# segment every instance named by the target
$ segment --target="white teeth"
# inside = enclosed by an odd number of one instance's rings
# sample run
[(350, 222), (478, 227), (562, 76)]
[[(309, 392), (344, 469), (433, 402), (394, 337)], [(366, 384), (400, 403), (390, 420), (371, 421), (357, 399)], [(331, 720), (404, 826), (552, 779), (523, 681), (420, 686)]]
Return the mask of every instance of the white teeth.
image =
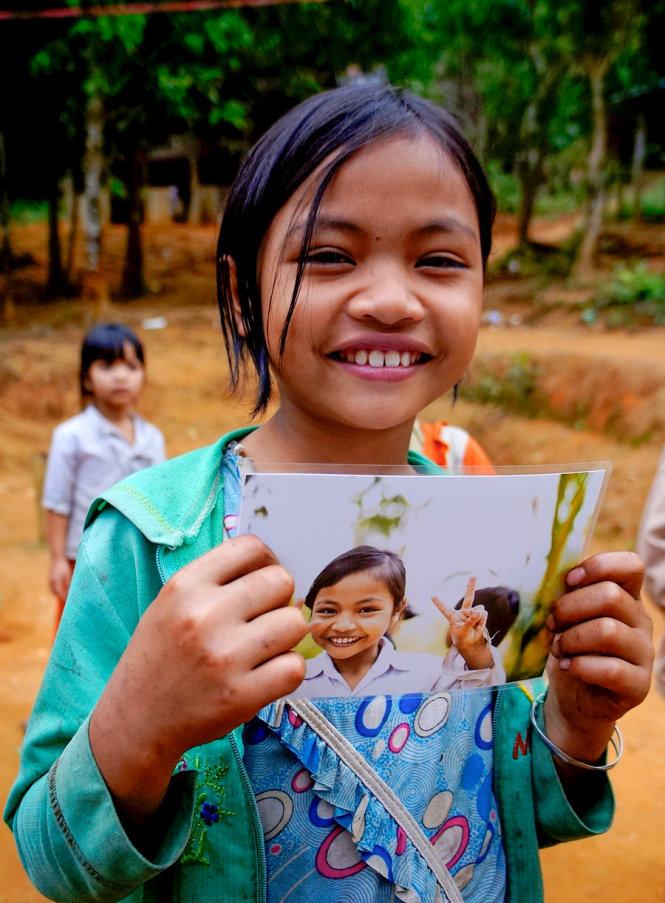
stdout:
[(330, 637), (329, 641), (337, 645), (347, 645), (355, 642), (359, 638), (351, 637), (353, 638)]
[(360, 366), (364, 366), (368, 365), (373, 368), (377, 369), (385, 367), (391, 368), (395, 368), (400, 366), (407, 367), (414, 365), (419, 358), (419, 354), (406, 351), (401, 352), (397, 351), (390, 351), (384, 352), (376, 349), (372, 350), (362, 349), (354, 352), (352, 351), (342, 353), (344, 358), (348, 362)]

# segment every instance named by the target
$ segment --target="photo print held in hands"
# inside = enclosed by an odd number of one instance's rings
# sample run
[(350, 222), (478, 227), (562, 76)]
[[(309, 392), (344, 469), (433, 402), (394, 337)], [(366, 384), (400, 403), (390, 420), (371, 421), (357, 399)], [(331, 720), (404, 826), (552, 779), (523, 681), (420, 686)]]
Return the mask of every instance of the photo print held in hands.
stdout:
[(596, 518), (606, 476), (606, 467), (596, 464), (590, 469), (551, 473), (500, 473), (492, 476), (384, 475), (289, 473), (259, 473), (246, 475), (238, 532), (253, 533), (265, 541), (295, 578), (294, 604), (301, 607), (310, 624), (310, 633), (298, 647), (306, 660), (306, 675), (294, 698), (416, 693), (492, 686), (543, 674), (549, 648), (549, 634), (543, 626), (552, 604), (563, 590), (563, 574), (581, 559)]

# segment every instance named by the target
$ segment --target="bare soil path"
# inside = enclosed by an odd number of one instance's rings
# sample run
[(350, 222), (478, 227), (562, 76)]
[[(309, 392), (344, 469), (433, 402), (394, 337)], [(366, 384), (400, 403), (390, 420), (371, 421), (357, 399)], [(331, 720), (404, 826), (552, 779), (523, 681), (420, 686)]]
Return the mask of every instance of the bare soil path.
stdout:
[[(47, 449), (52, 427), (77, 410), (75, 379), (77, 349), (84, 326), (93, 316), (74, 302), (18, 310), (15, 326), (4, 330), (0, 343), (0, 535), (4, 563), (0, 572), (0, 798), (4, 799), (16, 771), (23, 724), (29, 712), (47, 658), (51, 637), (53, 604), (46, 588), (47, 554), (39, 536), (35, 457)], [(226, 373), (211, 295), (214, 239), (212, 230), (151, 232), (147, 241), (160, 266), (153, 264), (152, 278), (170, 287), (156, 300), (124, 306), (116, 304), (105, 314), (136, 326), (147, 343), (149, 384), (140, 409), (163, 428), (172, 455), (214, 440), (222, 431), (247, 420), (246, 408), (225, 394)], [(626, 757), (612, 776), (618, 803), (615, 826), (606, 836), (545, 850), (542, 855), (547, 903), (586, 903), (609, 900), (619, 903), (665, 903), (665, 853), (661, 835), (665, 820), (665, 700), (652, 693), (644, 705), (625, 719)], [(497, 463), (552, 463), (612, 459), (614, 468), (594, 542), (595, 549), (632, 547), (643, 504), (665, 434), (656, 432), (636, 445), (594, 431), (544, 419), (530, 420), (489, 407), (461, 402), (453, 412), (448, 399), (441, 399), (429, 408), (428, 415), (451, 418), (472, 430)], [(566, 354), (587, 359), (595, 367), (599, 359), (611, 360), (616, 372), (630, 374), (636, 365), (663, 368), (665, 329), (600, 334), (573, 324), (482, 330), (479, 354), (522, 352), (561, 355), (564, 370)], [(42, 899), (31, 887), (19, 863), (9, 830), (0, 827), (0, 903), (28, 903)], [(33, 229), (25, 244), (38, 254), (38, 267), (43, 267), (43, 235)], [(151, 332), (140, 329), (143, 318), (165, 315), (167, 328)], [(663, 633), (662, 619), (654, 612), (657, 634)], [(574, 393), (578, 386), (574, 378), (568, 388)]]

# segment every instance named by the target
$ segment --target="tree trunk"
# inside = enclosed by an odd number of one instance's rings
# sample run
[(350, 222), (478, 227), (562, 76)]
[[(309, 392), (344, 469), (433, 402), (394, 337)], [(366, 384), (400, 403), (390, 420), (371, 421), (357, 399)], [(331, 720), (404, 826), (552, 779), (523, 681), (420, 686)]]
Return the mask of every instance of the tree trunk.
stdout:
[(2, 239), (0, 247), (0, 272), (7, 271), (12, 267), (14, 260), (10, 240), (10, 205), (7, 184), (6, 157), (5, 148), (5, 139), (4, 132), (0, 129), (0, 229), (2, 232)]
[(643, 167), (646, 154), (647, 133), (646, 119), (643, 113), (638, 115), (636, 126), (631, 171), (631, 176), (633, 199), (633, 218), (637, 221), (642, 220)]
[(69, 288), (62, 262), (61, 245), (59, 231), (59, 214), (60, 192), (57, 178), (54, 175), (49, 193), (48, 206), (48, 272), (46, 286), (46, 296), (51, 298), (66, 295)]
[(84, 163), (84, 217), (85, 257), (83, 287), (83, 297), (95, 303), (97, 317), (103, 316), (108, 302), (108, 286), (105, 274), (101, 271), (101, 245), (102, 229), (101, 206), (101, 188), (104, 164), (103, 150), (104, 108), (102, 97), (94, 93), (88, 100), (86, 111), (86, 133)]
[(592, 266), (601, 229), (605, 203), (606, 187), (605, 168), (607, 153), (607, 114), (604, 94), (605, 78), (610, 62), (609, 56), (594, 61), (589, 72), (592, 102), (593, 122), (592, 143), (588, 160), (587, 181), (588, 198), (582, 238), (574, 269), (574, 276), (583, 276)]
[(69, 221), (67, 237), (67, 243), (65, 269), (67, 280), (71, 281), (76, 255), (76, 246), (78, 239), (80, 215), (80, 195), (77, 191), (73, 173), (69, 172), (65, 182), (66, 187), (65, 191), (66, 203)]
[(517, 173), (521, 189), (520, 205), (518, 213), (518, 248), (524, 248), (529, 242), (528, 233), (534, 210), (537, 191), (543, 181), (543, 174), (542, 159), (537, 149), (532, 149), (517, 166)]
[(148, 291), (144, 276), (144, 264), (141, 229), (142, 215), (141, 190), (143, 185), (143, 156), (139, 147), (135, 144), (130, 153), (128, 187), (129, 216), (128, 223), (126, 252), (120, 293), (123, 298), (135, 298), (145, 296)]

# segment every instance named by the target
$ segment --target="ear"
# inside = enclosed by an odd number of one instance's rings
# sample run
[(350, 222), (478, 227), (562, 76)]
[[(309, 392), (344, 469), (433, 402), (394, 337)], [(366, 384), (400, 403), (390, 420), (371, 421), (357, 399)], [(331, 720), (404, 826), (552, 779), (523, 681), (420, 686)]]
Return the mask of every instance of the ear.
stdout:
[(408, 601), (405, 596), (399, 603), (395, 605), (393, 613), (391, 618), (390, 625), (389, 629), (391, 630), (395, 628), (402, 618), (403, 614), (407, 607)]
[(230, 289), (232, 298), (233, 312), (236, 330), (241, 337), (245, 338), (247, 333), (242, 315), (242, 307), (239, 296), (238, 285), (237, 267), (235, 259), (227, 255), (225, 258), (225, 263), (228, 268)]

